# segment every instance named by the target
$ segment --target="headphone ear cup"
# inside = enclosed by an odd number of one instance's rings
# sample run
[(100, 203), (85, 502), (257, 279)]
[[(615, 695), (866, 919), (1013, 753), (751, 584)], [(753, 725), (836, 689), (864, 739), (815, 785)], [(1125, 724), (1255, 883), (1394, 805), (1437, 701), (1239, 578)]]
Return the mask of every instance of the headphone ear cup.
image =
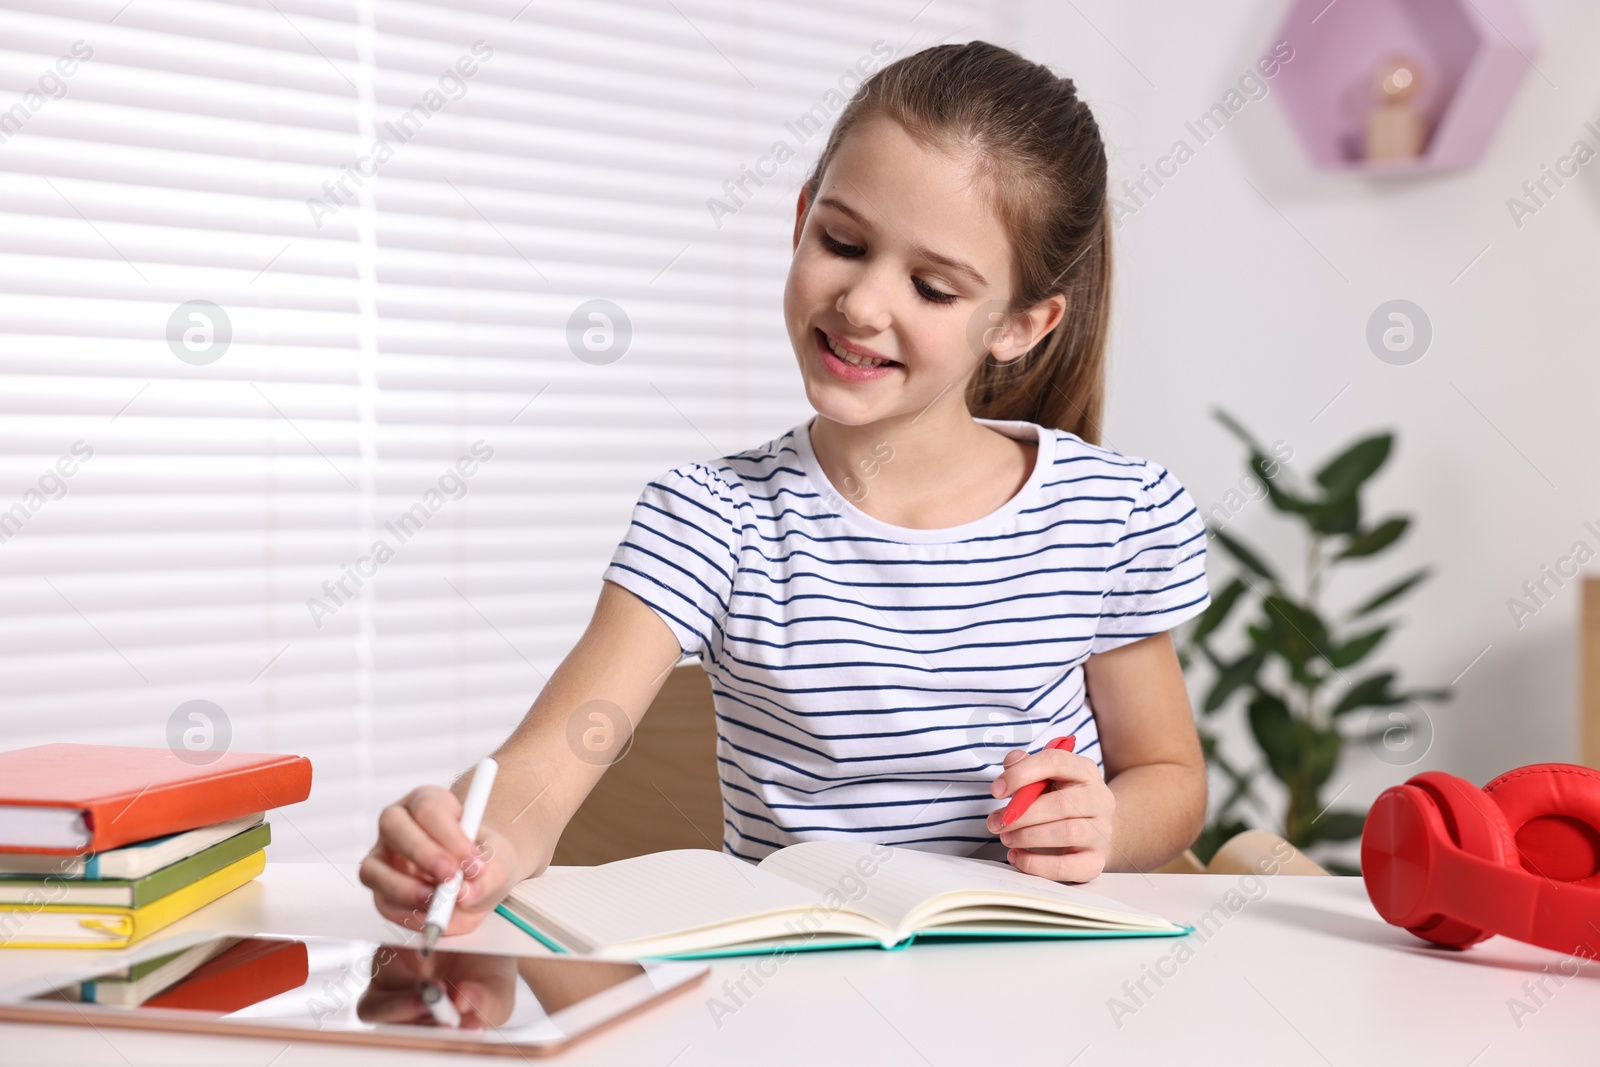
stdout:
[(1548, 879), (1584, 887), (1600, 888), (1600, 773), (1590, 768), (1571, 764), (1538, 764), (1509, 771), (1487, 784), (1483, 790), (1503, 812), (1517, 856), (1515, 861), (1528, 872)]
[(1438, 855), (1449, 839), (1442, 814), (1431, 796), (1409, 783), (1387, 788), (1375, 799), (1365, 820), (1361, 839), (1360, 870), (1368, 897), (1383, 921), (1409, 930), (1420, 925), (1425, 926), (1443, 917), (1435, 909)]
[[(1471, 855), (1512, 868), (1519, 868), (1512, 832), (1500, 807), (1483, 791), (1464, 779), (1436, 771), (1417, 774), (1407, 783), (1422, 790), (1438, 808), (1451, 842)], [(1416, 936), (1447, 947), (1464, 948), (1493, 936), (1495, 931), (1478, 928), (1451, 916), (1441, 914), (1421, 925), (1407, 928)]]

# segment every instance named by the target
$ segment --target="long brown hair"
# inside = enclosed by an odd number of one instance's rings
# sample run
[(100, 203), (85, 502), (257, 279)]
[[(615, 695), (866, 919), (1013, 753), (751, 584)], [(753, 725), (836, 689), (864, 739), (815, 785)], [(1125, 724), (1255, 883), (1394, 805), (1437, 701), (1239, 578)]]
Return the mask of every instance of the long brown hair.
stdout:
[(1025, 355), (1003, 364), (986, 355), (967, 387), (967, 406), (974, 416), (1006, 420), (1018, 419), (1066, 430), (1093, 444), (1100, 443), (1104, 403), (1105, 348), (1109, 314), (1111, 256), (1105, 149), (1095, 119), (1070, 80), (999, 45), (976, 41), (931, 47), (898, 60), (869, 77), (844, 108), (806, 184), (808, 205), (815, 202), (824, 172), (848, 131), (869, 117), (881, 115), (897, 120), (918, 142), (944, 151), (969, 151), (1013, 244), (1016, 289), (1008, 311), (1014, 315), (1058, 293), (1068, 300), (1062, 320)]

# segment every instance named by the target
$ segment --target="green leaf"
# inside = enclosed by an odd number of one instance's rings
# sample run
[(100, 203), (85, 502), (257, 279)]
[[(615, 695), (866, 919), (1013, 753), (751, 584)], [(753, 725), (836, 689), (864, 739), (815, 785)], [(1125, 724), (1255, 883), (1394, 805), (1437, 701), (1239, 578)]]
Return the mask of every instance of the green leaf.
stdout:
[(1300, 497), (1286, 490), (1276, 478), (1266, 473), (1274, 466), (1281, 466), (1281, 462), (1268, 458), (1266, 449), (1240, 424), (1228, 414), (1219, 409), (1213, 409), (1213, 415), (1245, 445), (1250, 454), (1249, 467), (1252, 473), (1260, 479), (1273, 505), (1286, 512), (1304, 514), (1319, 506), (1317, 502)]
[(1211, 536), (1240, 563), (1261, 577), (1276, 584), (1278, 580), (1272, 570), (1252, 551), (1219, 529), (1211, 531)]
[(1190, 641), (1200, 643), (1224, 622), (1241, 596), (1246, 590), (1246, 586), (1242, 579), (1236, 578), (1215, 597), (1200, 618), (1191, 633)]
[(1328, 491), (1330, 496), (1339, 497), (1353, 495), (1363, 482), (1376, 472), (1388, 458), (1393, 444), (1393, 435), (1386, 433), (1365, 438), (1357, 442), (1318, 471), (1315, 476), (1316, 481)]
[(1336, 668), (1343, 668), (1351, 666), (1367, 656), (1387, 635), (1391, 631), (1391, 626), (1385, 625), (1351, 638), (1332, 649), (1326, 657), (1330, 665)]
[(1427, 577), (1431, 571), (1431, 567), (1424, 567), (1405, 578), (1388, 587), (1351, 612), (1350, 618), (1358, 618), (1376, 611), (1404, 594)]
[(1327, 535), (1342, 535), (1352, 533), (1359, 529), (1361, 514), (1358, 498), (1352, 496), (1333, 499), (1324, 504), (1320, 504), (1308, 514), (1308, 521), (1317, 532)]
[(1353, 865), (1339, 861), (1331, 860), (1320, 864), (1332, 875), (1339, 876), (1360, 877), (1362, 872), (1358, 865)]
[(1363, 830), (1366, 813), (1357, 811), (1328, 811), (1316, 819), (1308, 829), (1308, 836), (1313, 841), (1345, 841), (1354, 839), (1360, 836)]
[(1299, 747), (1296, 742), (1293, 718), (1284, 702), (1269, 693), (1260, 693), (1248, 705), (1248, 718), (1251, 730), (1273, 773), (1282, 780), (1294, 775), (1299, 759)]
[(1369, 556), (1382, 550), (1402, 536), (1409, 525), (1410, 520), (1406, 518), (1391, 518), (1376, 527), (1355, 535), (1346, 544), (1343, 550), (1333, 558), (1338, 559), (1348, 559)]
[(1261, 454), (1266, 451), (1253, 438), (1248, 431), (1231, 416), (1220, 409), (1213, 409), (1212, 415), (1228, 429), (1253, 453)]
[(1246, 632), (1253, 648), (1269, 652), (1276, 648), (1276, 639), (1270, 630), (1255, 623), (1249, 623), (1246, 627)]
[(1309, 669), (1314, 655), (1309, 644), (1288, 629), (1274, 617), (1272, 627), (1263, 627), (1253, 623), (1246, 628), (1253, 647), (1268, 654), (1280, 656), (1289, 668), (1294, 683), (1303, 688), (1310, 688), (1320, 684), (1321, 679)]
[(1251, 452), (1251, 470), (1259, 475), (1270, 502), (1281, 511), (1304, 515), (1314, 513), (1323, 506), (1317, 501), (1301, 497), (1285, 489), (1278, 480), (1267, 476), (1265, 472), (1273, 463), (1259, 452)]
[(1291, 663), (1303, 664), (1314, 656), (1323, 656), (1331, 644), (1326, 626), (1318, 615), (1310, 609), (1284, 597), (1274, 595), (1265, 598), (1264, 609), (1277, 640), (1277, 652)]
[(1242, 686), (1254, 684), (1255, 678), (1266, 658), (1266, 652), (1256, 648), (1226, 667), (1213, 685), (1203, 705), (1204, 712), (1208, 714), (1215, 712)]
[(1385, 671), (1354, 683), (1329, 713), (1335, 717), (1363, 707), (1390, 706), (1400, 703), (1407, 699), (1407, 695), (1391, 692), (1390, 687), (1396, 676), (1393, 671)]
[(1305, 765), (1306, 782), (1311, 788), (1313, 795), (1321, 790), (1334, 773), (1347, 740), (1336, 728), (1317, 730), (1308, 723), (1300, 722), (1303, 727), (1301, 742), (1306, 751), (1303, 761)]

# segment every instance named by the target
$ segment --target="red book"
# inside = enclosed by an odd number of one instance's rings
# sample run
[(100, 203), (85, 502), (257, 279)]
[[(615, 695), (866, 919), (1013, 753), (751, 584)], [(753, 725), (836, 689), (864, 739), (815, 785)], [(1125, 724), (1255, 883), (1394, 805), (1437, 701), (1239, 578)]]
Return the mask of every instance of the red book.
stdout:
[(169, 749), (61, 743), (0, 753), (0, 851), (71, 855), (104, 851), (137, 841), (183, 831), (302, 801), (309, 796), (312, 772), (306, 757), (265, 753), (228, 752), (203, 765), (185, 761)]
[(143, 1006), (190, 1010), (222, 1014), (232, 1013), (303, 985), (309, 975), (307, 946), (303, 942), (260, 939), (245, 939), (199, 967), (178, 983), (145, 1001)]

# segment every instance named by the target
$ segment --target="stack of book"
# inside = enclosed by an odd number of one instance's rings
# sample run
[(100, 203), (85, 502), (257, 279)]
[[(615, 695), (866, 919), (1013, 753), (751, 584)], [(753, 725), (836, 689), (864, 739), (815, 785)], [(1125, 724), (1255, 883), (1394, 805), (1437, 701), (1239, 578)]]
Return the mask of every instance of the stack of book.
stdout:
[(0, 753), (0, 948), (120, 948), (138, 940), (247, 883), (263, 870), (270, 831), (266, 811), (306, 799), (310, 792), (311, 765), (303, 756), (231, 752), (199, 765), (167, 749), (75, 744), (56, 744)]
[(236, 1012), (303, 985), (310, 975), (307, 945), (302, 941), (222, 936), (85, 980), (58, 985), (48, 998), (125, 1007), (139, 1006), (173, 1008), (222, 1015)]

